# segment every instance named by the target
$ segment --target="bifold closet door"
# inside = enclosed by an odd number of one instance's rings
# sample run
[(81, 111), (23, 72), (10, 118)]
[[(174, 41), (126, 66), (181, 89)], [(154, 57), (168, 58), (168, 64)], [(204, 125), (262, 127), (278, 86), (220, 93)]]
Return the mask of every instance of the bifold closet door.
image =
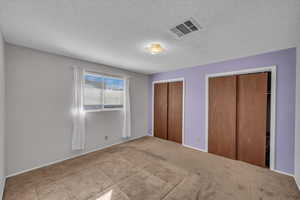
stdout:
[(253, 164), (260, 166), (265, 167), (266, 139), (267, 111), (267, 97), (268, 75), (267, 73), (259, 73), (255, 74), (238, 75), (238, 92), (237, 117), (237, 136), (238, 140), (237, 153), (238, 160), (241, 160)]
[(237, 76), (228, 76), (226, 77), (218, 77), (209, 79), (209, 124), (208, 147), (208, 152), (212, 153), (233, 159), (236, 159), (236, 102), (237, 80)]
[(168, 83), (156, 83), (158, 84), (154, 84), (154, 136), (157, 137), (164, 139), (167, 139), (168, 127)]
[(183, 83), (182, 81), (180, 82), (170, 82), (168, 86), (168, 136), (168, 140), (170, 140), (178, 143), (182, 143), (182, 115), (183, 109), (182, 111), (183, 101)]

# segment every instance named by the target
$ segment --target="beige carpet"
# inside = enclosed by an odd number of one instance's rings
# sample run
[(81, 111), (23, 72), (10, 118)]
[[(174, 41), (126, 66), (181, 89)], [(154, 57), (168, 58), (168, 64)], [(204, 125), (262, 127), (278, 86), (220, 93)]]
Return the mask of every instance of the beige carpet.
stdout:
[(118, 145), (77, 158), (10, 178), (7, 180), (4, 200), (95, 200), (157, 200), (161, 199), (168, 200), (265, 200), (291, 200), (300, 199), (300, 193), (292, 177), (276, 173), (269, 170), (244, 163), (189, 149), (177, 144), (151, 137), (146, 137)]

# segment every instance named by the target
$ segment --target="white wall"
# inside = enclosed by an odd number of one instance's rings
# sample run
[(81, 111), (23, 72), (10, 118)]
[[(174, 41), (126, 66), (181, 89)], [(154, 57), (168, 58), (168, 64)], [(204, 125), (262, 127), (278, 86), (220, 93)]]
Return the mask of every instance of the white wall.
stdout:
[(5, 89), (4, 70), (4, 43), (1, 31), (0, 32), (0, 199), (2, 199), (2, 198), (4, 183), (5, 178), (4, 180), (5, 175), (4, 170), (5, 166), (4, 161), (4, 132), (5, 110), (4, 112), (5, 105), (4, 107), (5, 95)]
[(296, 119), (295, 140), (295, 178), (298, 185), (299, 190), (300, 188), (300, 45), (298, 45), (297, 50), (297, 57), (296, 76)]
[[(72, 128), (71, 115), (72, 91), (72, 82), (73, 74), (71, 66), (74, 65), (100, 70), (107, 74), (111, 74), (128, 75), (132, 77), (131, 87), (132, 119), (132, 137), (137, 137), (147, 135), (147, 86), (148, 76), (101, 65), (91, 63), (69, 58), (46, 53), (22, 47), (6, 44), (5, 48), (6, 70), (7, 107), (6, 168), (7, 176), (16, 173), (75, 155), (81, 152), (71, 152), (71, 132)], [(87, 113), (87, 132), (86, 151), (90, 151), (101, 147), (122, 141), (121, 137), (122, 125), (122, 119), (120, 111), (104, 111), (106, 112)], [(109, 139), (105, 142), (105, 136)]]

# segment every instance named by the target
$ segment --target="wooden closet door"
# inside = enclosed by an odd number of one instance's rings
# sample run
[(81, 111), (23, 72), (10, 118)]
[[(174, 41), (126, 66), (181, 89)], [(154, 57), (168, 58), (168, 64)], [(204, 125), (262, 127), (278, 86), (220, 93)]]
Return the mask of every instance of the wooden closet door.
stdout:
[(154, 136), (157, 137), (164, 139), (167, 139), (168, 125), (168, 83), (156, 83), (158, 84), (154, 84)]
[(267, 108), (267, 95), (268, 73), (259, 73), (255, 74), (239, 75), (238, 78), (238, 89), (237, 120), (237, 132), (238, 144), (237, 148), (238, 154), (237, 153), (238, 159), (246, 162), (260, 166), (265, 167), (266, 140)]
[(169, 83), (168, 94), (168, 140), (170, 140), (178, 143), (182, 143), (182, 117), (183, 109), (182, 111), (183, 101), (183, 83), (182, 81), (180, 82), (171, 82)]
[(219, 155), (233, 159), (236, 159), (236, 92), (237, 76), (228, 76), (226, 77), (218, 77), (209, 79), (209, 118), (208, 145), (208, 149), (209, 153), (213, 153)]

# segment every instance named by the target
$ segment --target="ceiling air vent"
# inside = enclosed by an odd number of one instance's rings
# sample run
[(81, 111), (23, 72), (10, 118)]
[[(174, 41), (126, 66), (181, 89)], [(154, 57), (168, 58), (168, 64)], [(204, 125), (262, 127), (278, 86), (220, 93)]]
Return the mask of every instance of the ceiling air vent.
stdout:
[(181, 24), (177, 25), (173, 28), (170, 29), (171, 32), (175, 34), (178, 38), (180, 38), (184, 36), (193, 32), (201, 30), (202, 28), (192, 17)]

